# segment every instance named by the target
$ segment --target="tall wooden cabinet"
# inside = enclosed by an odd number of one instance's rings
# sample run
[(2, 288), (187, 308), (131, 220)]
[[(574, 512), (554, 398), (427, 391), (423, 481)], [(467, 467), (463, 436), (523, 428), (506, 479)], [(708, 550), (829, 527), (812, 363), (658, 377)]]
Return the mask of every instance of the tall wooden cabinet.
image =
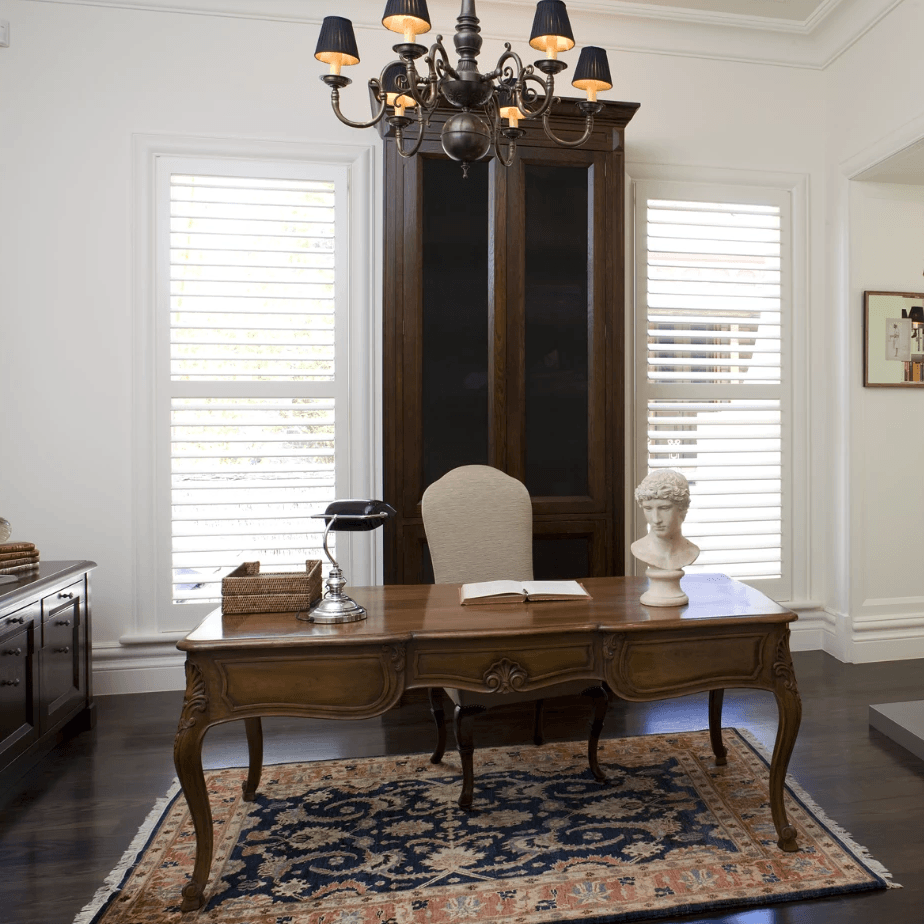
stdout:
[[(446, 158), (438, 141), (442, 122), (455, 110), (437, 111), (418, 157), (402, 159), (385, 133), (383, 347), (384, 497), (399, 514), (385, 529), (385, 579), (389, 584), (433, 581), (419, 504), (425, 488), (450, 469), (462, 464), (490, 464), (524, 481), (532, 496), (534, 512), (534, 560), (537, 579), (623, 573), (623, 405), (625, 249), (624, 216), (624, 130), (639, 104), (606, 102), (587, 144), (575, 150), (554, 145), (539, 126), (527, 123), (513, 164), (506, 168), (495, 159), (472, 165), (466, 179), (459, 164)], [(570, 99), (558, 102), (551, 124), (559, 137), (578, 137), (584, 121)]]

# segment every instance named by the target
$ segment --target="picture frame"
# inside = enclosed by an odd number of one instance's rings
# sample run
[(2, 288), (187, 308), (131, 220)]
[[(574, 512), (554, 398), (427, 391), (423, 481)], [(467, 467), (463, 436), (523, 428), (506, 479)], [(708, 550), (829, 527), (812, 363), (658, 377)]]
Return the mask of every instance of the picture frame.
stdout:
[(864, 298), (864, 387), (887, 387), (924, 388), (924, 293), (880, 291), (865, 291)]

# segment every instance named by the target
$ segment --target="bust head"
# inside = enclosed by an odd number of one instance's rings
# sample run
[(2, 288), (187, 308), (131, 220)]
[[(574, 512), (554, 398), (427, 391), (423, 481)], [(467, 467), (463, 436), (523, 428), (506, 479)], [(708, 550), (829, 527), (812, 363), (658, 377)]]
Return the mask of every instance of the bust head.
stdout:
[(652, 472), (644, 478), (635, 490), (635, 499), (646, 515), (646, 519), (651, 525), (652, 519), (649, 513), (657, 508), (666, 511), (668, 505), (676, 510), (674, 517), (678, 535), (680, 525), (684, 520), (690, 504), (689, 484), (685, 476), (679, 472), (669, 469), (663, 469)]
[(682, 535), (681, 528), (690, 504), (690, 494), (688, 481), (680, 472), (665, 469), (652, 472), (639, 485), (635, 492), (636, 501), (644, 513), (649, 529), (647, 535), (633, 543), (631, 549), (636, 558), (657, 569), (671, 570), (681, 568), (695, 560), (700, 550)]

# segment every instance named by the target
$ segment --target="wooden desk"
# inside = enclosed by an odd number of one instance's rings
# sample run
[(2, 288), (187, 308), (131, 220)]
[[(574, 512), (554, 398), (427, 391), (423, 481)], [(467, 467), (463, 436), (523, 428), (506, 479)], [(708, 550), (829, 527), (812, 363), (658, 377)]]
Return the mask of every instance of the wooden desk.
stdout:
[(691, 603), (679, 608), (644, 608), (638, 601), (648, 582), (643, 578), (585, 578), (592, 601), (460, 607), (457, 585), (402, 585), (349, 589), (352, 596), (369, 610), (366, 621), (341, 625), (314, 626), (289, 614), (225, 615), (216, 610), (177, 647), (186, 652), (187, 689), (175, 743), (175, 764), (193, 819), (197, 843), (194, 871), (183, 892), (182, 911), (200, 908), (213, 854), (212, 821), (202, 766), (202, 740), (211, 725), (243, 718), (249, 747), (249, 773), (243, 785), (245, 798), (253, 799), (262, 769), (261, 716), (277, 715), (335, 719), (361, 719), (379, 715), (396, 705), (404, 689), (446, 687), (503, 693), (576, 680), (605, 680), (618, 697), (632, 701), (648, 701), (708, 691), (711, 739), (718, 765), (726, 762), (721, 737), (722, 698), (726, 686), (771, 690), (778, 704), (779, 720), (769, 779), (771, 811), (782, 850), (797, 850), (795, 831), (788, 821), (783, 800), (784, 778), (801, 720), (801, 706), (789, 648), (789, 623), (797, 616), (747, 586), (719, 575), (698, 575), (682, 579)]

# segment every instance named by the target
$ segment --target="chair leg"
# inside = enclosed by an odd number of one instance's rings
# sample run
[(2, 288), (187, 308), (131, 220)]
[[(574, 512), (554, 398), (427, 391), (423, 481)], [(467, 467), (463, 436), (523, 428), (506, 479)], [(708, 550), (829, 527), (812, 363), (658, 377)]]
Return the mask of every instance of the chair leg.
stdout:
[(597, 781), (606, 783), (606, 777), (600, 767), (598, 760), (598, 746), (609, 702), (608, 693), (601, 687), (595, 687), (584, 691), (584, 695), (591, 697), (593, 701), (593, 709), (591, 719), (589, 723), (588, 748), (588, 761), (591, 772)]
[(544, 742), (543, 717), (544, 719), (544, 700), (540, 699), (535, 701), (534, 726), (534, 742), (537, 746), (541, 746)]
[(440, 763), (445, 752), (447, 732), (446, 734), (446, 726), (445, 713), (443, 707), (443, 690), (439, 688), (429, 688), (430, 709), (437, 727), (437, 742), (436, 747), (430, 759), (431, 763), (436, 764)]
[(724, 695), (724, 689), (714, 689), (709, 692), (709, 700), (708, 711), (710, 738), (717, 766), (725, 766), (727, 762), (727, 751), (722, 740), (722, 714)]
[(473, 769), (473, 754), (474, 750), (473, 733), (474, 717), (485, 711), (485, 707), (477, 705), (460, 706), (456, 705), (454, 714), (456, 739), (460, 758), (463, 777), (462, 791), (457, 804), (464, 809), (470, 809), (473, 801), (474, 774)]

